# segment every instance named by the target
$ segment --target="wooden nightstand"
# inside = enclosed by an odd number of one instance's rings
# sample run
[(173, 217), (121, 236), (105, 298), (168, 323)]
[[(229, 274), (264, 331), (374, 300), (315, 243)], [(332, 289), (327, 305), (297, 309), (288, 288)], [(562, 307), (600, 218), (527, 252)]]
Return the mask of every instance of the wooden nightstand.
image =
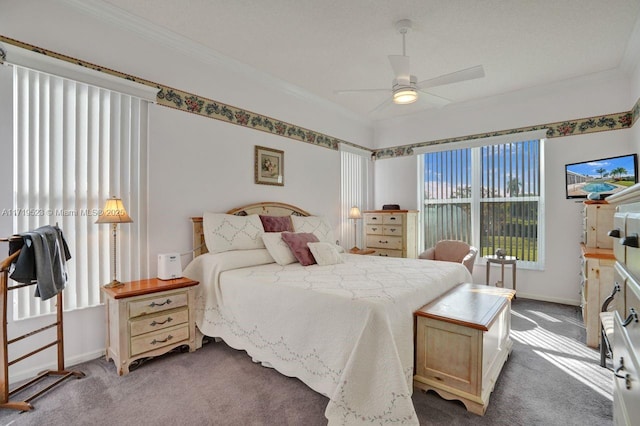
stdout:
[(359, 249), (351, 248), (348, 253), (352, 254), (367, 255), (374, 254), (375, 252), (375, 250), (371, 249)]
[(105, 305), (107, 330), (106, 337), (106, 360), (113, 359), (119, 375), (128, 375), (130, 365), (136, 360), (160, 355), (182, 345), (188, 345), (190, 353), (195, 351), (195, 323), (193, 310), (195, 286), (199, 282), (186, 278), (163, 280), (154, 278), (139, 281), (127, 282), (123, 286), (112, 288), (101, 288), (106, 298)]

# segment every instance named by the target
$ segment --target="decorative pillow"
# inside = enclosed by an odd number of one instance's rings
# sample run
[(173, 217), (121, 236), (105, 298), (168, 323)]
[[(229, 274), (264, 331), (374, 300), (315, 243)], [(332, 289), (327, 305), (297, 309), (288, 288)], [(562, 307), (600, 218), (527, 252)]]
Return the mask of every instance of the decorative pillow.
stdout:
[(314, 243), (309, 243), (307, 244), (312, 254), (318, 265), (331, 265), (339, 263), (344, 263), (343, 259), (338, 252), (335, 244), (326, 242), (318, 242)]
[(295, 232), (313, 233), (321, 241), (325, 242), (336, 243), (332, 228), (329, 224), (328, 220), (324, 217), (318, 216), (310, 216), (306, 217), (294, 216), (292, 214), (291, 218)]
[(206, 212), (203, 216), (203, 227), (206, 246), (211, 253), (218, 253), (233, 250), (240, 250), (265, 248), (263, 241), (261, 236), (264, 232), (262, 224), (257, 214), (245, 216), (239, 216), (224, 214)]
[(284, 266), (298, 261), (287, 244), (283, 240), (280, 232), (272, 232), (270, 233), (264, 233), (262, 236), (263, 241), (269, 253), (278, 264)]
[(264, 228), (264, 232), (284, 232), (282, 231), (290, 232), (294, 231), (291, 220), (290, 216), (269, 216), (259, 215), (260, 219)]
[(310, 242), (318, 242), (318, 238), (312, 233), (293, 233), (283, 232), (281, 235), (282, 239), (289, 247), (291, 251), (298, 261), (304, 266), (315, 264), (316, 262), (307, 244)]

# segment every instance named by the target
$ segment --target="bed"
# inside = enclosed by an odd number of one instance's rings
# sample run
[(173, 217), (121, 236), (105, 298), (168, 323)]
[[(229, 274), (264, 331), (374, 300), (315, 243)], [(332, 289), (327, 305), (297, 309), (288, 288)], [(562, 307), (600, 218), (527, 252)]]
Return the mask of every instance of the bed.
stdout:
[[(207, 237), (207, 215), (205, 219), (193, 217), (194, 247), (199, 255), (185, 268), (184, 275), (201, 283), (197, 288), (195, 313), (197, 328), (204, 335), (222, 339), (231, 347), (246, 351), (253, 359), (288, 376), (297, 377), (312, 389), (330, 398), (325, 414), (330, 425), (371, 424), (419, 424), (412, 402), (414, 356), (413, 341), (413, 312), (457, 285), (472, 281), (468, 270), (461, 264), (413, 259), (389, 258), (341, 253), (335, 263), (304, 265), (298, 262), (282, 264), (275, 251), (248, 245), (252, 248), (223, 247), (212, 251), (210, 245), (228, 244), (231, 237), (252, 233), (237, 225), (243, 220), (219, 215), (209, 221), (209, 228), (226, 233), (218, 243), (202, 246)], [(310, 231), (325, 245), (335, 241), (326, 221), (297, 207), (280, 203), (259, 203), (232, 210), (226, 214), (255, 221), (255, 215), (275, 217), (290, 216), (295, 223), (295, 234)], [(275, 233), (268, 237), (263, 232), (264, 243), (275, 237)]]

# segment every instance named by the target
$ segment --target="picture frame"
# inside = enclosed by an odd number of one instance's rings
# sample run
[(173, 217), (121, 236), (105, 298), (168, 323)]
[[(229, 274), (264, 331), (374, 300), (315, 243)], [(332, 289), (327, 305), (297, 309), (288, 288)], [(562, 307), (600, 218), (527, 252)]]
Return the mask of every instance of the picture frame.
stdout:
[(284, 186), (284, 151), (274, 149), (260, 146), (255, 146), (254, 167), (255, 183), (266, 185)]

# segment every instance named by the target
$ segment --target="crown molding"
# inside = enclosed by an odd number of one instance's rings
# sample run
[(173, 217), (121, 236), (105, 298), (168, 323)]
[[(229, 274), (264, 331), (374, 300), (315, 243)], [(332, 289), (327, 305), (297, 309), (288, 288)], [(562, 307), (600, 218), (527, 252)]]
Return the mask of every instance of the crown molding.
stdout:
[(269, 87), (273, 87), (286, 94), (321, 107), (333, 112), (337, 112), (344, 117), (363, 125), (372, 126), (372, 121), (341, 106), (294, 85), (220, 53), (212, 49), (146, 20), (131, 14), (117, 7), (100, 0), (60, 0), (71, 7), (98, 20), (111, 24), (140, 36), (145, 39), (175, 50), (190, 57), (206, 64), (224, 68), (234, 73), (240, 73), (252, 80)]

